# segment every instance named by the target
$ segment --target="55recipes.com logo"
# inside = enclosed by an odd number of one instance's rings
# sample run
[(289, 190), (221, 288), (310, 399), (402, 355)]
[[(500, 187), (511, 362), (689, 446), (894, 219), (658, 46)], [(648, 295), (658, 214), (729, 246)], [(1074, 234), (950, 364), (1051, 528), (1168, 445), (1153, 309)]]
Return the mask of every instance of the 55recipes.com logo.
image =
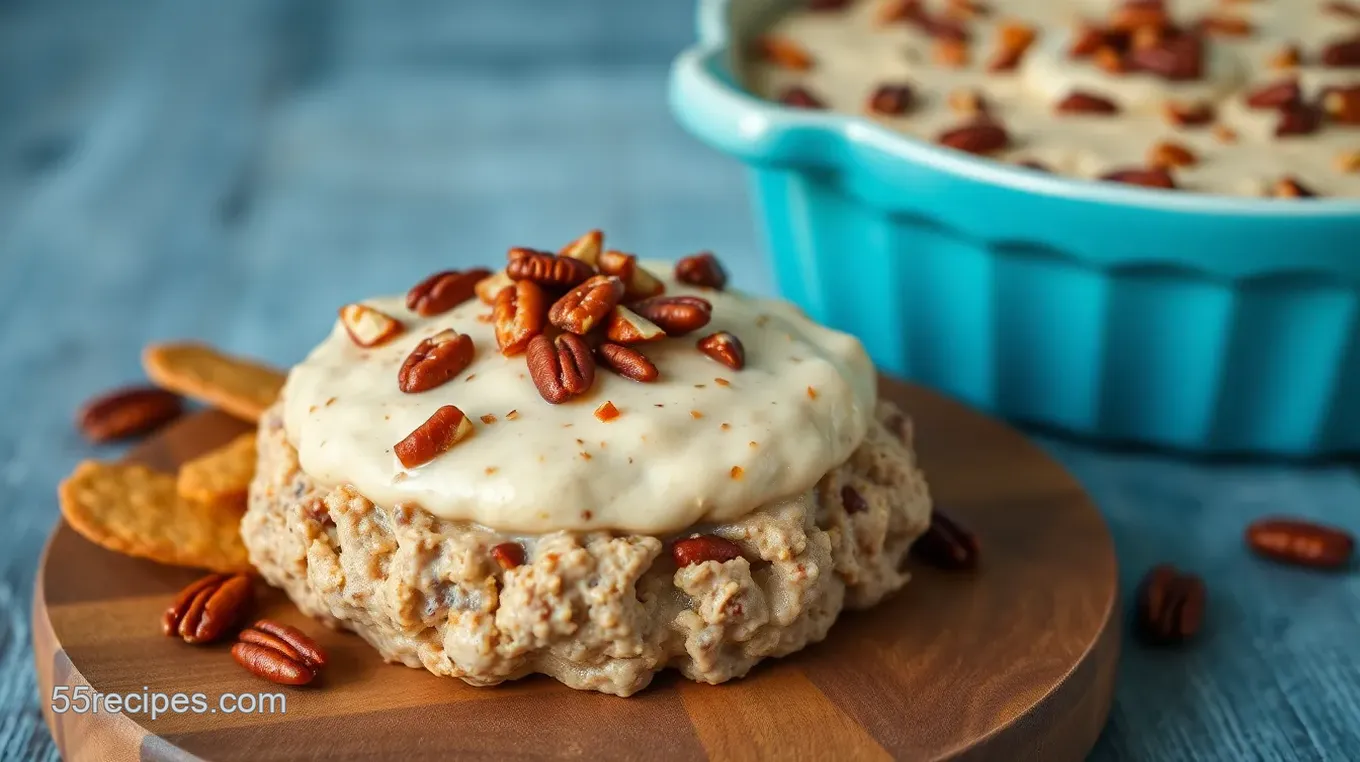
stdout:
[(287, 696), (283, 693), (224, 693), (214, 699), (201, 692), (188, 693), (180, 692), (170, 693), (149, 691), (145, 686), (140, 693), (97, 692), (88, 686), (59, 686), (52, 688), (51, 711), (57, 715), (69, 713), (80, 714), (125, 712), (130, 714), (147, 715), (153, 720), (167, 713), (186, 714), (281, 714), (287, 712)]

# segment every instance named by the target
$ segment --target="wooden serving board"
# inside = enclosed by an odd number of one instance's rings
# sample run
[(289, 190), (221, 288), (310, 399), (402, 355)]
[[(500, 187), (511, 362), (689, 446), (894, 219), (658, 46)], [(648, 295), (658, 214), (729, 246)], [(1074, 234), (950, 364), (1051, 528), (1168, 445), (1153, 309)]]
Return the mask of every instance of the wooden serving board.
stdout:
[[(919, 567), (907, 587), (874, 610), (844, 614), (823, 643), (756, 668), (747, 678), (720, 686), (699, 685), (665, 672), (646, 690), (628, 699), (574, 691), (541, 676), (486, 689), (385, 662), (357, 636), (330, 631), (303, 616), (277, 591), (263, 596), (258, 613), (293, 624), (316, 636), (332, 658), (317, 684), (300, 689), (274, 686), (250, 676), (230, 659), (228, 643), (196, 648), (160, 635), (160, 615), (175, 592), (200, 574), (121, 556), (90, 544), (63, 524), (56, 529), (42, 560), (34, 603), (34, 641), (41, 700), (49, 727), (67, 762), (88, 760), (459, 759), (905, 759), (1079, 760), (1085, 757), (1105, 722), (1111, 702), (1120, 638), (1115, 559), (1110, 536), (1097, 511), (1074, 479), (1020, 433), (922, 388), (884, 381), (883, 393), (903, 406), (916, 421), (918, 453), (936, 501), (980, 536), (984, 559), (977, 573), (950, 574)], [(286, 712), (241, 713), (54, 713), (54, 686), (71, 696), (78, 685), (101, 693), (202, 692), (211, 707), (224, 693), (278, 693), (286, 697)], [(166, 469), (243, 431), (244, 425), (212, 411), (185, 419), (139, 448), (132, 458)]]

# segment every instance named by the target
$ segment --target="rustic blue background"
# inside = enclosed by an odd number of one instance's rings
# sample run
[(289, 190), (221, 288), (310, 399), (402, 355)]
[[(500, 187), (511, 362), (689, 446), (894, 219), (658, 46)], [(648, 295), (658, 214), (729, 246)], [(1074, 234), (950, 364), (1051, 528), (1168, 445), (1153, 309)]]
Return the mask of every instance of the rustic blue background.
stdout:
[[(669, 258), (706, 246), (720, 252), (742, 287), (768, 291), (770, 278), (756, 243), (738, 168), (686, 137), (667, 115), (662, 89), (669, 59), (691, 38), (691, 6), (685, 0), (235, 0), (212, 3), (142, 0), (0, 0), (0, 489), (0, 759), (56, 758), (38, 709), (27, 622), (37, 555), (57, 515), (53, 486), (81, 457), (117, 455), (85, 446), (70, 425), (72, 412), (89, 394), (139, 378), (138, 349), (153, 338), (196, 337), (283, 365), (297, 359), (328, 328), (338, 304), (376, 291), (399, 291), (434, 268), (496, 258), (511, 244), (554, 245), (598, 225), (622, 248)], [(1254, 516), (1277, 511), (1314, 515), (1360, 531), (1360, 478), (1348, 467), (1204, 466), (1048, 443), (1094, 493), (1115, 532), (1127, 594), (1139, 571), (1163, 559), (1204, 574), (1212, 591), (1209, 625), (1198, 648), (1153, 653), (1128, 644), (1113, 718), (1093, 757), (1099, 760), (1360, 760), (1360, 574), (1319, 575), (1258, 563), (1241, 549), (1240, 528)]]

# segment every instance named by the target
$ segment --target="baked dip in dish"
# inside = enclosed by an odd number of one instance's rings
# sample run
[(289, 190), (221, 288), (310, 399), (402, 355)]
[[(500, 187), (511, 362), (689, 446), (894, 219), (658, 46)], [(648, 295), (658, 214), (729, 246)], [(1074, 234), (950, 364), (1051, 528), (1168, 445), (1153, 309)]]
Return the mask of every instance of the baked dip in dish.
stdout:
[(1309, 456), (1360, 451), (1360, 355), (1360, 256), (1360, 198), (1346, 153), (1360, 147), (1351, 107), (1360, 73), (1351, 60), (1360, 26), (1345, 3), (1281, 2), (1056, 3), (865, 0), (699, 0), (697, 43), (675, 59), (670, 82), (671, 110), (686, 130), (750, 168), (753, 205), (780, 291), (816, 321), (858, 336), (878, 367), (1002, 416), (1105, 440), (1204, 453)]
[(763, 658), (786, 655), (824, 637), (842, 609), (869, 607), (906, 582), (902, 558), (930, 523), (930, 501), (911, 449), (911, 426), (901, 411), (876, 400), (876, 373), (856, 338), (817, 325), (787, 303), (752, 298), (727, 288), (724, 270), (713, 255), (695, 255), (671, 266), (604, 249), (597, 231), (555, 253), (511, 249), (504, 271), (438, 272), (403, 296), (381, 297), (344, 307), (331, 334), (289, 374), (281, 399), (262, 419), (257, 473), (241, 529), (253, 565), (309, 615), (360, 634), (388, 659), (483, 686), (542, 672), (574, 688), (630, 696), (668, 666), (709, 684), (742, 676)]
[(1068, 176), (1229, 195), (1287, 197), (1360, 196), (1360, 4), (1341, 0), (1226, 3), (1215, 0), (1135, 0), (1109, 3), (1083, 0), (820, 0), (784, 14), (755, 41), (741, 65), (747, 86), (763, 97), (798, 107), (862, 114), (919, 139)]

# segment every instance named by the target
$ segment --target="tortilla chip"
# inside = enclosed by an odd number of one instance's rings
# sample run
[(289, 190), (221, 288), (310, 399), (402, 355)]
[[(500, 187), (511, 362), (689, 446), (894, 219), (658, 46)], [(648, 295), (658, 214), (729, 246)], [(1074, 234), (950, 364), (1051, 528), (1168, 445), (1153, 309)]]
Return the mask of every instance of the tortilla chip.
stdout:
[(220, 447), (185, 463), (178, 473), (177, 490), (180, 497), (193, 501), (234, 506), (239, 510), (244, 510), (250, 484), (255, 471), (256, 461), (256, 432), (248, 432)]
[(265, 410), (277, 400), (286, 379), (286, 374), (262, 364), (224, 354), (206, 345), (194, 343), (151, 344), (143, 353), (143, 366), (149, 378), (163, 388), (219, 408), (232, 415), (250, 422), (257, 422)]
[(209, 569), (222, 572), (252, 571), (240, 534), (241, 511), (234, 507), (186, 500), (177, 494), (176, 477), (154, 471), (143, 466), (85, 461), (59, 486), (60, 507), (66, 520), (82, 536), (107, 549), (168, 564)]

